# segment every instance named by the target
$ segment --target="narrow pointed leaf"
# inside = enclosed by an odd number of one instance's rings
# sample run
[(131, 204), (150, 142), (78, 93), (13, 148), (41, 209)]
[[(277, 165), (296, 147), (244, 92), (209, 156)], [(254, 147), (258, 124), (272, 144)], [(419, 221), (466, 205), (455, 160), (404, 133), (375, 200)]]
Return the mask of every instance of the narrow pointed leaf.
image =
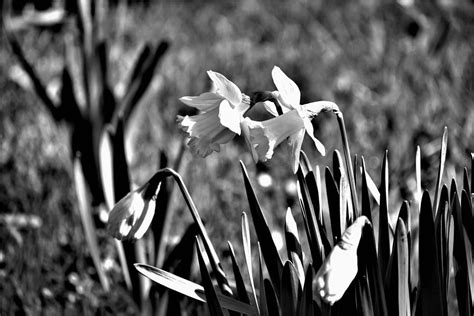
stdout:
[(271, 233), (266, 220), (248, 177), (247, 171), (243, 163), (241, 161), (241, 166), (248, 200), (256, 233), (259, 241), (262, 247), (262, 254), (266, 263), (268, 263), (267, 268), (272, 282), (278, 289), (280, 286), (280, 278), (283, 268), (282, 262), (273, 240)]
[(297, 272), (294, 266), (290, 261), (286, 261), (283, 269), (281, 287), (280, 293), (281, 301), (282, 315), (295, 315), (297, 306), (298, 298), (301, 292), (301, 288)]
[(59, 120), (62, 118), (58, 109), (54, 103), (48, 95), (46, 90), (43, 84), (39, 78), (36, 72), (30, 63), (27, 59), (20, 45), (14, 35), (14, 34), (8, 31), (4, 27), (5, 31), (4, 32), (12, 50), (15, 55), (23, 68), (28, 75), (32, 82), (36, 93), (41, 100), (50, 112), (52, 116), (55, 120)]
[(469, 182), (468, 168), (464, 167), (463, 172), (463, 188), (468, 194), (468, 196), (471, 196), (471, 188)]
[(442, 180), (444, 169), (446, 158), (447, 151), (448, 133), (447, 127), (445, 127), (443, 133), (441, 146), (440, 157), (438, 172), (436, 185), (435, 192), (435, 196), (433, 202), (433, 211), (435, 212), (438, 208), (438, 200), (440, 189), (441, 191)]
[(338, 186), (338, 190), (341, 190), (340, 186), (339, 188), (340, 179), (344, 172), (342, 168), (343, 168), (343, 163), (342, 158), (339, 151), (336, 149), (333, 154), (333, 175), (334, 181)]
[(251, 247), (251, 243), (249, 225), (247, 216), (244, 211), (242, 214), (242, 237), (244, 254), (246, 265), (248, 271), (250, 284), (253, 295), (254, 305), (258, 307), (258, 302), (255, 288), (253, 271), (252, 266)]
[(293, 263), (298, 273), (299, 280), (302, 284), (304, 279), (303, 258), (303, 254), (302, 249), (300, 242), (296, 223), (291, 212), (290, 208), (287, 209), (285, 224), (285, 234), (286, 246), (289, 260)]
[(422, 198), (420, 211), (419, 244), (419, 274), (420, 280), (419, 286), (420, 296), (419, 300), (422, 315), (445, 315), (446, 311), (446, 307), (443, 303), (443, 291), (441, 287), (441, 271), (438, 259), (438, 250), (436, 240), (433, 216), (432, 207), (428, 192), (425, 191)]
[(139, 79), (132, 85), (122, 101), (118, 109), (117, 118), (122, 116), (126, 125), (132, 113), (136, 107), (141, 98), (146, 91), (153, 78), (156, 67), (163, 56), (168, 49), (169, 43), (163, 40), (157, 47), (154, 52), (153, 56), (149, 57), (145, 65), (143, 66), (143, 70)]
[[(313, 265), (319, 267), (327, 254), (329, 253), (332, 247), (328, 239), (327, 233), (322, 223), (316, 217), (316, 212), (314, 209), (315, 204), (310, 196), (309, 188), (307, 185), (305, 178), (300, 170), (297, 171), (298, 183), (298, 197), (299, 197), (302, 214), (305, 222), (305, 226), (311, 253), (313, 260)], [(320, 203), (316, 203), (318, 208)]]
[[(153, 281), (174, 291), (182, 294), (200, 302), (206, 303), (206, 297), (204, 288), (200, 285), (163, 270), (146, 264), (136, 263), (135, 268), (143, 275)], [(251, 315), (257, 315), (255, 308), (245, 303), (239, 301), (231, 297), (220, 294), (217, 294), (219, 301), (223, 308), (244, 314)]]
[(383, 275), (385, 275), (390, 255), (390, 242), (389, 207), (388, 203), (389, 195), (389, 191), (388, 184), (389, 186), (388, 158), (388, 151), (386, 151), (383, 162), (382, 169), (380, 196), (379, 222), (378, 237), (378, 251), (379, 261), (381, 269)]
[(373, 229), (371, 225), (364, 225), (361, 241), (358, 250), (358, 263), (360, 274), (365, 279), (368, 281), (368, 290), (370, 291), (371, 301), (373, 304), (374, 315), (379, 315), (383, 316), (388, 315), (385, 297), (385, 292), (383, 284), (383, 279), (377, 255)]
[(362, 213), (362, 215), (366, 216), (371, 223), (373, 223), (372, 217), (372, 213), (370, 199), (368, 184), (368, 175), (366, 171), (365, 161), (364, 157), (361, 157), (362, 165), (362, 202), (361, 200), (362, 205), (361, 209)]
[(312, 289), (313, 273), (313, 269), (311, 264), (309, 264), (306, 272), (304, 284), (301, 296), (298, 300), (297, 310), (296, 315), (301, 316), (311, 315), (313, 312), (313, 299), (312, 301), (313, 293)]
[(386, 281), (387, 307), (390, 315), (402, 315), (409, 316), (410, 314), (409, 268), (409, 260), (407, 231), (405, 228), (405, 222), (399, 217), (397, 225), (392, 254), (387, 272)]
[(232, 263), (233, 272), (236, 285), (237, 294), (240, 301), (242, 301), (246, 303), (250, 303), (250, 301), (241, 272), (236, 259), (234, 250), (232, 245), (229, 241), (228, 243), (229, 251), (230, 251), (230, 255)]
[(214, 286), (213, 286), (211, 278), (207, 269), (206, 264), (204, 258), (205, 251), (201, 241), (200, 241), (199, 237), (196, 237), (197, 252), (201, 276), (206, 297), (207, 304), (209, 308), (210, 316), (223, 316), (224, 314), (216, 293)]
[(276, 293), (270, 280), (265, 278), (264, 281), (265, 294), (268, 311), (268, 315), (276, 315), (274, 316), (282, 315), (286, 315), (281, 313), (281, 309)]
[(330, 215), (331, 223), (331, 227), (333, 238), (333, 242), (335, 245), (341, 236), (342, 232), (341, 225), (341, 220), (339, 195), (339, 191), (336, 183), (329, 168), (326, 168), (325, 177), (327, 197)]
[(81, 220), (85, 234), (87, 244), (101, 284), (104, 291), (108, 292), (110, 289), (109, 281), (102, 267), (99, 248), (97, 238), (97, 234), (95, 229), (95, 225), (92, 218), (91, 205), (88, 194), (83, 172), (79, 160), (75, 158), (74, 163), (74, 178), (78, 201), (78, 206), (81, 216)]
[(260, 293), (259, 302), (259, 311), (261, 316), (269, 316), (268, 305), (266, 295), (265, 285), (264, 278), (263, 256), (261, 246), (259, 242), (258, 244), (259, 256), (259, 277), (260, 275), (259, 284), (259, 295)]
[(463, 224), (462, 223), (462, 212), (460, 204), (455, 192), (453, 199), (452, 205), (453, 217), (454, 232), (453, 249), (453, 257), (454, 259), (453, 266), (457, 268), (454, 272), (455, 276), (455, 284), (458, 303), (459, 315), (471, 315), (472, 308), (472, 304), (470, 284), (470, 275), (472, 275), (471, 266), (468, 265), (468, 257), (466, 241)]
[(67, 66), (64, 66), (62, 76), (62, 80), (61, 95), (60, 97), (61, 103), (59, 107), (59, 111), (62, 111), (61, 116), (69, 123), (74, 126), (80, 124), (83, 119), (83, 117), (75, 96), (74, 88), (72, 79), (69, 71)]
[(141, 73), (145, 70), (143, 68), (144, 66), (151, 54), (151, 47), (150, 43), (146, 43), (141, 49), (139, 55), (134, 64), (133, 69), (131, 73), (128, 85), (126, 91), (130, 91), (131, 87), (136, 83), (139, 77), (140, 73)]

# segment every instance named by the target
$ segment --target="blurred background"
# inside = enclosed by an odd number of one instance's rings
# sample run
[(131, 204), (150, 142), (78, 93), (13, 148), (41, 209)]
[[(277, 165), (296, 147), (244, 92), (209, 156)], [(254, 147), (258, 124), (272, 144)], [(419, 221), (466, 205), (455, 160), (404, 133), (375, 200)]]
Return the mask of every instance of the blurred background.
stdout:
[[(443, 128), (447, 125), (449, 133), (446, 178), (461, 176), (463, 167), (470, 164), (470, 152), (474, 151), (474, 2), (469, 0), (432, 0), (282, 1), (278, 0), (206, 1), (109, 1), (104, 32), (108, 43), (108, 64), (112, 89), (116, 96), (124, 95), (126, 80), (145, 42), (167, 40), (171, 46), (157, 67), (149, 87), (134, 111), (126, 130), (125, 144), (132, 182), (141, 186), (162, 164), (164, 151), (170, 168), (179, 159), (179, 169), (215, 245), (223, 245), (218, 250), (225, 259), (226, 239), (240, 244), (240, 216), (248, 207), (238, 160), (242, 160), (248, 168), (271, 226), (281, 231), (287, 206), (297, 208), (295, 179), (282, 149), (267, 163), (255, 165), (242, 139), (237, 138), (205, 159), (195, 156), (183, 146), (184, 136), (177, 127), (176, 115), (194, 115), (196, 111), (179, 102), (180, 96), (197, 95), (211, 89), (206, 70), (217, 71), (236, 83), (244, 93), (275, 89), (270, 74), (274, 65), (279, 66), (301, 89), (303, 103), (321, 100), (335, 101), (344, 113), (352, 154), (364, 156), (369, 174), (379, 185), (381, 164), (385, 151), (389, 150), (391, 203), (397, 211), (403, 199), (412, 199), (415, 185), (415, 150), (420, 145), (422, 158), (422, 188), (434, 188)], [(112, 291), (106, 294), (101, 287), (85, 241), (78, 210), (69, 143), (71, 133), (67, 126), (57, 122), (34, 92), (32, 85), (2, 34), (0, 54), (0, 314), (136, 314), (133, 300), (123, 286), (123, 282), (112, 239), (106, 232), (99, 215), (95, 216), (102, 263), (111, 281)], [(53, 99), (59, 92), (67, 38), (73, 31), (67, 20), (76, 14), (77, 7), (66, 1), (26, 1), (13, 1), (8, 20), (20, 44)], [(322, 114), (314, 119), (315, 135), (326, 145), (328, 156), (321, 158), (307, 138), (302, 146), (313, 165), (331, 165), (333, 150), (342, 149), (335, 116)], [(166, 240), (170, 245), (177, 242), (192, 219), (178, 195), (171, 195), (172, 230)], [(55, 24), (42, 26), (34, 22), (34, 14), (60, 8), (64, 12)]]

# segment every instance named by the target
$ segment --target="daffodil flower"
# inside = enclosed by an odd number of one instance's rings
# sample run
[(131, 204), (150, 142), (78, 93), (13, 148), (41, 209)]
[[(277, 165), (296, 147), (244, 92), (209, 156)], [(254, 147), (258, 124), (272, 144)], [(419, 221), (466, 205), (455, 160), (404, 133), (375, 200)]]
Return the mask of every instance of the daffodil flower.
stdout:
[(160, 190), (160, 183), (156, 189), (151, 187), (150, 181), (136, 190), (130, 192), (115, 205), (110, 212), (107, 227), (108, 232), (115, 238), (119, 240), (134, 240), (142, 238), (145, 233), (148, 229), (155, 213), (156, 201), (156, 196), (155, 192)]
[(279, 67), (274, 67), (272, 71), (272, 76), (274, 83), (278, 90), (271, 93), (272, 99), (276, 100), (281, 108), (282, 115), (278, 115), (277, 108), (273, 102), (263, 102), (266, 109), (276, 117), (262, 122), (253, 121), (247, 118), (242, 121), (242, 128), (248, 144), (255, 160), (265, 161), (269, 159), (273, 156), (274, 148), (287, 139), (290, 146), (290, 161), (293, 171), (296, 173), (298, 166), (301, 148), (305, 133), (308, 133), (312, 139), (318, 151), (324, 156), (325, 154), (325, 147), (314, 135), (314, 129), (310, 120), (321, 112), (331, 110), (335, 111), (339, 109), (335, 103), (327, 101), (319, 101), (301, 105), (300, 102), (301, 94), (297, 85), (287, 76), (283, 72)]
[(339, 241), (325, 260), (316, 275), (315, 280), (316, 293), (318, 293), (322, 300), (331, 305), (332, 305), (341, 298), (357, 274), (358, 268), (357, 249), (361, 239), (364, 226), (369, 223), (368, 219), (364, 216), (360, 216), (351, 226), (347, 228)]
[(240, 89), (232, 82), (222, 75), (216, 72), (208, 71), (207, 73), (215, 87), (215, 92), (210, 92), (204, 93), (198, 96), (187, 96), (180, 98), (182, 102), (201, 111), (200, 114), (192, 116), (178, 116), (177, 120), (181, 129), (188, 134), (189, 138), (188, 144), (192, 150), (201, 156), (205, 157), (215, 151), (220, 152), (220, 145), (229, 142), (236, 135), (241, 135), (241, 121), (245, 112), (249, 109), (250, 103), (249, 97), (241, 93)]

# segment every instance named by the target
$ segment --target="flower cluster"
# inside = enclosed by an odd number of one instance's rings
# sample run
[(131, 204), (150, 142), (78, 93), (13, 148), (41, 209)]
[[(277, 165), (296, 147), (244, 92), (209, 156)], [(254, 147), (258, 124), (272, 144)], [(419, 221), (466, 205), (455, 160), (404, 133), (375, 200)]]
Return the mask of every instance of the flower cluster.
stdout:
[[(221, 144), (227, 143), (237, 135), (243, 135), (249, 147), (255, 161), (265, 161), (272, 158), (275, 148), (286, 140), (290, 149), (290, 163), (294, 172), (297, 170), (302, 143), (306, 132), (311, 137), (317, 149), (321, 154), (325, 156), (325, 147), (314, 135), (311, 119), (323, 111), (337, 111), (338, 107), (335, 103), (327, 101), (320, 101), (300, 105), (301, 93), (296, 83), (292, 80), (278, 67), (274, 67), (272, 71), (272, 77), (277, 90), (272, 92), (253, 94), (260, 96), (250, 101), (250, 97), (242, 93), (238, 87), (224, 76), (212, 71), (208, 71), (208, 75), (213, 83), (216, 91), (204, 93), (198, 96), (186, 96), (179, 99), (184, 103), (199, 110), (199, 114), (192, 116), (178, 116), (179, 127), (189, 136), (188, 144), (195, 153), (205, 157), (214, 151), (219, 152)], [(247, 111), (256, 104), (263, 104), (266, 110), (275, 117), (265, 121), (255, 121), (246, 116)]]

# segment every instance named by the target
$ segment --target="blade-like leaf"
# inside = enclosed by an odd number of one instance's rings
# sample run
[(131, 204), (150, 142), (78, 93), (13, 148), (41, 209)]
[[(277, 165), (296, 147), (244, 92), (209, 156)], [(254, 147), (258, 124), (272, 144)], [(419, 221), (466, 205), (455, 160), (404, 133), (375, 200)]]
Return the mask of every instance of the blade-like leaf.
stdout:
[(143, 66), (143, 68), (139, 80), (136, 80), (124, 97), (120, 105), (116, 114), (117, 118), (123, 117), (125, 124), (127, 124), (130, 117), (133, 111), (136, 107), (141, 98), (146, 91), (153, 78), (156, 67), (163, 56), (168, 49), (169, 43), (163, 40), (157, 47), (154, 52), (153, 56), (150, 56), (147, 61)]
[(379, 315), (383, 316), (387, 315), (387, 309), (385, 297), (385, 293), (383, 283), (383, 279), (377, 255), (373, 229), (371, 225), (364, 225), (362, 236), (358, 250), (358, 263), (360, 274), (363, 278), (367, 280), (368, 285), (367, 287), (370, 292), (370, 299), (373, 305), (373, 309), (374, 315)]
[(342, 175), (344, 174), (342, 156), (341, 158), (340, 152), (336, 149), (333, 154), (333, 175), (334, 181), (338, 186), (338, 190), (342, 190), (341, 189), (339, 186), (340, 180)]
[(283, 268), (282, 262), (277, 249), (275, 245), (269, 228), (264, 215), (262, 211), (249, 179), (248, 174), (243, 162), (240, 162), (242, 170), (247, 196), (253, 221), (258, 239), (262, 247), (262, 254), (264, 259), (267, 264), (267, 268), (272, 282), (278, 290), (280, 287), (280, 278)]
[(382, 172), (381, 179), (379, 219), (378, 240), (378, 254), (382, 275), (386, 274), (387, 267), (390, 256), (390, 240), (389, 207), (388, 203), (389, 195), (389, 185), (388, 156), (388, 152), (386, 150), (382, 166)]
[(263, 257), (260, 241), (258, 244), (259, 258), (259, 294), (260, 294), (259, 301), (259, 311), (261, 316), (268, 316), (270, 315), (268, 309), (267, 296), (265, 288), (264, 276)]
[(274, 316), (282, 315), (286, 315), (281, 313), (282, 312), (276, 293), (270, 280), (265, 278), (264, 280), (265, 294), (268, 311), (268, 315), (276, 315)]
[(52, 116), (55, 120), (59, 120), (62, 118), (58, 109), (54, 103), (48, 95), (46, 90), (43, 84), (36, 73), (36, 72), (30, 63), (27, 59), (20, 45), (14, 35), (14, 34), (8, 31), (4, 27), (6, 37), (11, 47), (12, 51), (18, 59), (21, 65), (25, 71), (28, 75), (32, 82), (36, 93), (41, 100), (50, 112)]
[(446, 158), (447, 149), (448, 135), (448, 131), (446, 126), (443, 133), (441, 146), (440, 157), (438, 172), (435, 191), (435, 196), (433, 202), (433, 210), (435, 213), (438, 208), (438, 200), (440, 189), (441, 191), (442, 180)]
[(456, 193), (454, 193), (452, 205), (454, 231), (453, 250), (453, 255), (454, 261), (453, 266), (458, 268), (454, 270), (455, 278), (455, 284), (458, 303), (459, 315), (471, 315), (472, 307), (472, 303), (470, 289), (470, 273), (472, 276), (471, 266), (468, 265), (468, 257), (466, 241), (462, 221), (462, 211), (460, 203)]
[(146, 43), (141, 49), (141, 50), (138, 57), (135, 62), (133, 69), (131, 73), (128, 85), (126, 90), (124, 91), (130, 91), (131, 87), (136, 83), (138, 79), (140, 74), (144, 71), (143, 67), (149, 58), (152, 52), (150, 43)]
[[(472, 206), (471, 201), (467, 192), (463, 188), (462, 193), (461, 202), (461, 206), (462, 220), (464, 228), (464, 240), (466, 256), (467, 263), (467, 267), (473, 267), (472, 264), (472, 256), (474, 236), (473, 228), (474, 230), (473, 220), (471, 216), (472, 212)], [(472, 268), (470, 269), (468, 268), (468, 276), (470, 288), (471, 299), (471, 303), (474, 304), (474, 278), (473, 274), (474, 272)]]
[(339, 194), (339, 190), (337, 189), (337, 185), (334, 179), (330, 170), (326, 166), (325, 173), (325, 177), (327, 197), (329, 210), (330, 214), (332, 235), (333, 235), (333, 239), (334, 245), (340, 239), (342, 232), (341, 224), (341, 220)]
[(73, 83), (70, 73), (67, 66), (64, 66), (62, 76), (62, 84), (59, 111), (62, 111), (61, 116), (69, 123), (74, 126), (81, 124), (83, 117), (82, 113), (76, 100)]
[(471, 188), (469, 182), (469, 178), (468, 169), (465, 167), (464, 166), (463, 173), (463, 188), (468, 194), (468, 196), (471, 196)]
[(304, 282), (303, 255), (302, 248), (300, 242), (296, 223), (291, 212), (291, 208), (288, 208), (286, 213), (285, 228), (285, 234), (286, 246), (289, 260), (293, 263), (298, 273), (301, 284)]
[(421, 180), (421, 153), (420, 146), (418, 145), (416, 150), (415, 159), (415, 165), (416, 185), (415, 200), (418, 206), (420, 206), (421, 202), (422, 195)]
[(201, 276), (206, 297), (206, 299), (209, 310), (211, 316), (225, 316), (219, 301), (210, 276), (208, 271), (204, 260), (204, 256), (206, 252), (199, 238), (200, 237), (196, 237), (197, 252)]
[(386, 284), (387, 304), (389, 315), (401, 315), (410, 316), (410, 302), (409, 279), (409, 264), (408, 239), (407, 232), (404, 221), (399, 217), (396, 230), (396, 235), (394, 240), (393, 251), (390, 260), (386, 278)]
[(234, 250), (232, 245), (228, 240), (228, 245), (231, 259), (232, 261), (232, 265), (238, 298), (242, 301), (246, 303), (250, 303), (250, 301), (241, 272), (236, 259)]
[(362, 202), (361, 200), (362, 205), (361, 209), (362, 213), (362, 215), (366, 216), (371, 223), (373, 223), (372, 216), (371, 212), (372, 214), (370, 199), (368, 183), (368, 175), (366, 171), (365, 161), (364, 157), (361, 157), (362, 164), (361, 169), (362, 167)]
[(286, 261), (283, 269), (281, 285), (281, 290), (280, 288), (281, 296), (281, 301), (282, 315), (295, 315), (298, 301), (298, 297), (301, 296), (301, 286), (298, 278), (298, 274), (294, 266), (290, 261)]
[[(135, 268), (143, 275), (151, 280), (176, 292), (180, 293), (200, 302), (206, 303), (206, 297), (204, 289), (202, 286), (155, 267), (146, 264), (136, 263)], [(221, 294), (217, 294), (219, 301), (223, 308), (248, 315), (257, 315), (257, 312), (254, 307), (230, 297)]]
[(251, 243), (249, 225), (247, 216), (245, 212), (243, 212), (241, 221), (242, 223), (242, 237), (244, 254), (246, 265), (248, 271), (250, 284), (253, 295), (253, 302), (256, 307), (258, 311), (258, 302), (255, 288), (253, 272), (252, 266), (251, 247)]
[(422, 198), (420, 212), (419, 235), (419, 289), (420, 293), (419, 302), (422, 315), (447, 315), (447, 308), (444, 303), (443, 295), (443, 291), (441, 287), (441, 271), (438, 259), (439, 259), (435, 231), (432, 208), (429, 193), (425, 191)]
[(109, 281), (102, 267), (96, 231), (94, 222), (92, 218), (91, 205), (88, 195), (86, 184), (81, 166), (81, 164), (78, 159), (74, 159), (74, 178), (78, 201), (78, 206), (81, 216), (81, 220), (85, 234), (85, 236), (99, 279), (104, 291), (108, 292), (110, 288)]
[(322, 229), (319, 223), (316, 219), (312, 207), (313, 205), (310, 200), (307, 186), (302, 174), (301, 170), (297, 170), (298, 182), (298, 195), (306, 232), (307, 237), (314, 265), (318, 267), (321, 265), (327, 253), (329, 253), (331, 249), (329, 242), (326, 237), (326, 233), (321, 234), (320, 228)]
[(313, 296), (312, 286), (313, 276), (313, 268), (310, 263), (307, 268), (303, 289), (301, 295), (298, 300), (296, 315), (299, 316), (311, 315), (313, 312), (313, 302), (312, 298)]

